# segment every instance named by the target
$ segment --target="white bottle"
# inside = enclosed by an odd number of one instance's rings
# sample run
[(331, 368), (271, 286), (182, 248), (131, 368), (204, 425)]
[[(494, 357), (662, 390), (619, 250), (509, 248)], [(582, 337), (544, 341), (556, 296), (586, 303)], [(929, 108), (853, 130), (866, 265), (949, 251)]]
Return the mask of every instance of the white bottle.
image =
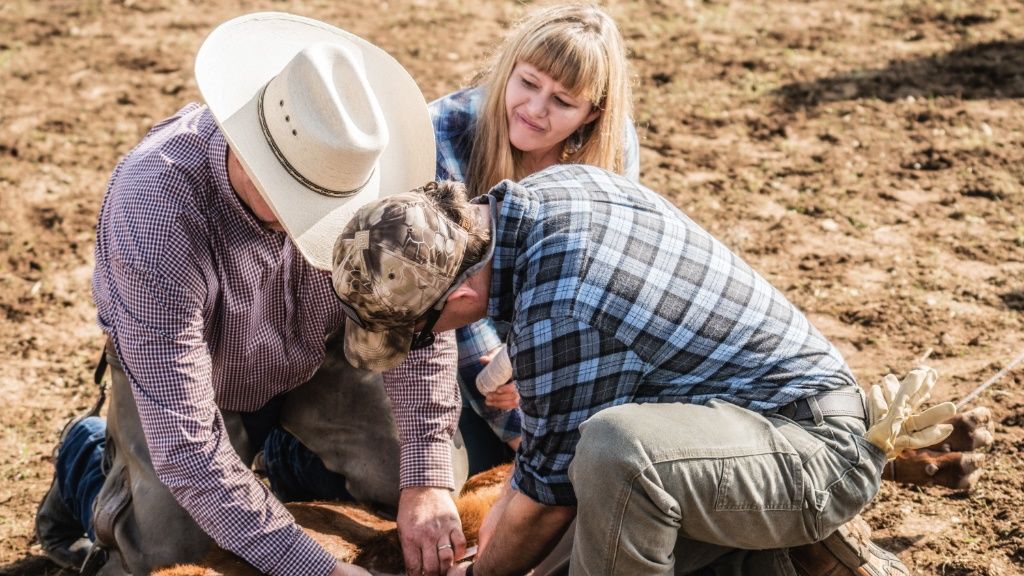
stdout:
[(485, 396), (508, 382), (512, 379), (512, 368), (510, 359), (508, 353), (507, 346), (503, 344), (491, 360), (478, 375), (476, 379), (476, 385), (478, 390)]

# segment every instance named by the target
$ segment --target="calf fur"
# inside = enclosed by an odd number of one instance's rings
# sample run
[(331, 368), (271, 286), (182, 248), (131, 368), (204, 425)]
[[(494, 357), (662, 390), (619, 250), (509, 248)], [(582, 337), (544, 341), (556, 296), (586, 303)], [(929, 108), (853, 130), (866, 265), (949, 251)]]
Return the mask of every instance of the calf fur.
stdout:
[(925, 449), (904, 451), (894, 460), (888, 463), (883, 471), (883, 479), (909, 484), (924, 486), (936, 485), (958, 490), (971, 490), (980, 477), (986, 456), (974, 451), (990, 446), (993, 441), (991, 414), (989, 408), (979, 407), (957, 415), (947, 422), (954, 425), (953, 433), (941, 442)]
[[(341, 561), (356, 564), (376, 574), (405, 574), (400, 543), (395, 522), (384, 518), (358, 505), (327, 502), (306, 503), (290, 503), (286, 506), (306, 532), (329, 552)], [(480, 526), (485, 515), (499, 495), (502, 485), (510, 476), (511, 465), (505, 465), (473, 476), (466, 483), (456, 502), (468, 546), (476, 544)], [(260, 572), (232, 553), (219, 549), (212, 552), (198, 565), (180, 565), (155, 571), (153, 576), (258, 576)]]

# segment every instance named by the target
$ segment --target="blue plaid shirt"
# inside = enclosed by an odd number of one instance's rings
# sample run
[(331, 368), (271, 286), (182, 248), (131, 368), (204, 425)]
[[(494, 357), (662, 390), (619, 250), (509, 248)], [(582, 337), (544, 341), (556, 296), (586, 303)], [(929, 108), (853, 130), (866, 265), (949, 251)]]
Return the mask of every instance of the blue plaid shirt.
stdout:
[(504, 181), (488, 193), (502, 202), (495, 224), (495, 247), (488, 316), (511, 323), (509, 342), (514, 374), (522, 400), (523, 436), (513, 480), (516, 488), (545, 505), (575, 505), (576, 499), (567, 474), (584, 420), (606, 408), (627, 403), (680, 402), (704, 404), (716, 398), (756, 411), (768, 411), (820, 392), (857, 384), (840, 354), (785, 297), (726, 247), (655, 192), (598, 168), (578, 165), (553, 166), (518, 183)]
[[(449, 94), (430, 103), (429, 108), (435, 131), (437, 154), (435, 179), (464, 181), (472, 151), (476, 119), (484, 102), (484, 91), (477, 86)], [(463, 398), (475, 412), (485, 419), (496, 434), (506, 442), (521, 435), (521, 418), (517, 410), (506, 411), (489, 408), (475, 386), (475, 379), (483, 367), (478, 359), (501, 345), (507, 330), (505, 326), (497, 326), (488, 318), (457, 330), (459, 358), (459, 382)], [(639, 181), (639, 147), (637, 133), (632, 123), (628, 122), (624, 128), (625, 175), (633, 181)]]

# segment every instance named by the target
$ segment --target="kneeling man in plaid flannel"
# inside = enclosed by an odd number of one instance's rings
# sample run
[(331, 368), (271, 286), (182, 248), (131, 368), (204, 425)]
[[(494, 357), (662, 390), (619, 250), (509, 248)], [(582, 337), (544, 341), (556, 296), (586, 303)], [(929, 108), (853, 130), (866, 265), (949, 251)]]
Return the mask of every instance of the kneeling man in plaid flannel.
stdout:
[(335, 244), (333, 283), (346, 311), (345, 354), (353, 365), (379, 368), (398, 364), (408, 352), (429, 345), (434, 335), (488, 316), (512, 324), (507, 344), (522, 405), (523, 433), (512, 480), (486, 521), (477, 562), (458, 565), (449, 574), (522, 574), (538, 563), (576, 519), (570, 574), (685, 574), (730, 564), (734, 573), (783, 574), (907, 574), (899, 560), (848, 526), (877, 492), (886, 454), (865, 439), (866, 415), (861, 391), (840, 353), (784, 296), (736, 255), (658, 194), (599, 168), (560, 164), (518, 182), (505, 181), (469, 203), (460, 184), (445, 182), (380, 199), (357, 212)]

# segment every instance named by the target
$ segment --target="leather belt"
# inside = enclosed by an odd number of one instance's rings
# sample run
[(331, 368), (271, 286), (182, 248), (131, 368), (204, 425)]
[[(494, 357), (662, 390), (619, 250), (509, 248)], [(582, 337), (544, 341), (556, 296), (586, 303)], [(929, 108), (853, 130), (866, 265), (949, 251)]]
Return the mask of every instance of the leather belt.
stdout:
[(839, 416), (851, 416), (866, 420), (866, 413), (864, 396), (860, 389), (855, 387), (849, 387), (841, 389), (824, 392), (811, 397), (795, 401), (778, 409), (775, 413), (793, 420), (816, 420), (820, 417)]

